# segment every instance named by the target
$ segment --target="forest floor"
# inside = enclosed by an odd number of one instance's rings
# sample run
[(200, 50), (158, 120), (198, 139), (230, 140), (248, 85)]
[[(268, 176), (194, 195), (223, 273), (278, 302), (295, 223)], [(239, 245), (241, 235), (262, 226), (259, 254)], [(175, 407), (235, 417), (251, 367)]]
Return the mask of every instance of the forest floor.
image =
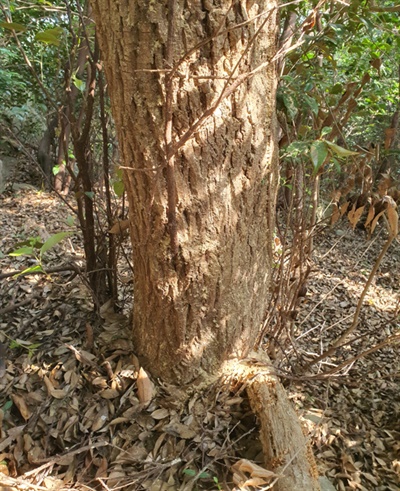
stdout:
[[(66, 266), (64, 270), (45, 275), (10, 276), (10, 272), (33, 266), (35, 259), (7, 254), (36, 236), (44, 241), (54, 234), (68, 229), (70, 209), (52, 195), (24, 188), (6, 192), (0, 196), (0, 279), (0, 341), (7, 347), (0, 373), (0, 490), (110, 489), (165, 491), (201, 489), (222, 490), (240, 489), (231, 480), (239, 458), (246, 463), (249, 479), (258, 474), (262, 456), (255, 418), (250, 409), (244, 392), (234, 394), (220, 385), (198, 392), (150, 381), (139, 367), (130, 342), (129, 308), (117, 314), (105, 304), (100, 319), (94, 315), (90, 294), (81, 277)], [(364, 300), (359, 325), (351, 337), (353, 341), (313, 367), (312, 376), (296, 375), (296, 366), (319, 354), (351, 324), (362, 289), (386, 238), (384, 230), (370, 241), (360, 230), (353, 232), (343, 224), (318, 236), (306, 295), (295, 323), (286, 358), (275, 362), (284, 370), (292, 365), (291, 376), (282, 379), (309, 434), (321, 475), (323, 490), (400, 490), (400, 400), (399, 377), (400, 358), (396, 346), (387, 339), (397, 335), (400, 285), (400, 250), (396, 241), (389, 250)], [(72, 236), (46, 253), (46, 268), (73, 263), (83, 265), (83, 258), (79, 236)], [(121, 304), (131, 304), (129, 270), (121, 275)], [(267, 477), (259, 488), (244, 485), (241, 489), (269, 489)], [(146, 394), (151, 396), (151, 403), (145, 405)], [(363, 352), (365, 356), (351, 361)]]

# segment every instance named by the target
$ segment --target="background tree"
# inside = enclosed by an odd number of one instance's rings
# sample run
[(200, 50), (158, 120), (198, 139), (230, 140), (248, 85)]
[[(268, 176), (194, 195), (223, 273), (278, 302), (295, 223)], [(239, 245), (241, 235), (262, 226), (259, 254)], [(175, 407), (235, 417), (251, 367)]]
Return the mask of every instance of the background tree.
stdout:
[[(0, 5), (5, 19), (0, 25), (5, 31), (3, 57), (7, 63), (16, 62), (22, 66), (25, 77), (23, 84), (18, 73), (10, 70), (8, 76), (0, 76), (0, 86), (7, 79), (17, 82), (10, 85), (9, 94), (11, 100), (5, 105), (3, 119), (11, 119), (11, 125), (3, 130), (18, 140), (16, 144), (25, 145), (28, 139), (15, 122), (15, 114), (22, 120), (31, 120), (35, 110), (41, 114), (36, 128), (23, 123), (34, 148), (37, 140), (37, 156), (47, 187), (61, 194), (67, 194), (71, 183), (76, 201), (75, 211), (83, 237), (87, 278), (97, 310), (111, 295), (115, 303), (117, 298), (116, 277), (116, 252), (114, 234), (107, 234), (115, 219), (115, 207), (111, 201), (109, 152), (110, 134), (106, 127), (107, 109), (104, 99), (104, 83), (100, 87), (100, 110), (94, 99), (99, 77), (97, 72), (99, 51), (95, 40), (94, 25), (90, 18), (89, 6), (75, 1), (73, 8), (69, 1), (53, 5), (22, 7), (16, 2), (10, 2), (8, 6)], [(28, 90), (28, 103), (19, 104), (23, 97), (22, 88)], [(99, 184), (105, 184), (105, 199), (102, 203), (103, 190), (96, 194)], [(27, 80), (34, 88), (29, 92)], [(104, 181), (98, 178), (102, 174), (106, 176)]]

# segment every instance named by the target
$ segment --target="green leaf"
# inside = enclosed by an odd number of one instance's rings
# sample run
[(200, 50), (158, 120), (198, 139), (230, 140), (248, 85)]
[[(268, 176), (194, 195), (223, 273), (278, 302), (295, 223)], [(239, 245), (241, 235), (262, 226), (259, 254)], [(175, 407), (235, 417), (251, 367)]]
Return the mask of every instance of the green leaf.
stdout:
[(304, 100), (306, 103), (310, 108), (315, 115), (318, 115), (319, 110), (319, 106), (317, 101), (313, 98), (305, 94), (303, 97), (304, 97)]
[(340, 162), (334, 157), (332, 157), (332, 162), (336, 171), (339, 173), (340, 173), (342, 169), (341, 168)]
[(70, 78), (72, 78), (72, 81), (75, 86), (79, 91), (84, 92), (85, 90), (86, 85), (85, 82), (76, 77), (76, 75), (74, 75)]
[(310, 126), (306, 125), (300, 125), (300, 127), (298, 129), (298, 135), (301, 136), (305, 136), (309, 133), (312, 128)]
[(312, 59), (316, 57), (316, 54), (312, 52), (307, 52), (300, 58), (304, 61), (312, 60)]
[(361, 16), (358, 16), (358, 20), (364, 24), (367, 29), (368, 32), (373, 32), (375, 28), (374, 24), (373, 24), (369, 18)]
[(287, 110), (287, 113), (290, 118), (290, 119), (294, 119), (296, 117), (298, 110), (296, 103), (292, 97), (288, 93), (284, 93), (282, 96), (283, 102)]
[(305, 84), (304, 89), (305, 92), (310, 92), (314, 87), (315, 84), (314, 81), (309, 81)]
[(32, 255), (34, 252), (34, 247), (28, 246), (24, 246), (26, 247), (22, 247), (8, 254), (10, 256), (18, 257), (24, 255)]
[(43, 272), (44, 274), (44, 271), (41, 265), (34, 265), (14, 275), (13, 278), (17, 278), (21, 275), (24, 275), (39, 272)]
[(13, 402), (10, 400), (8, 401), (4, 404), (3, 408), (2, 408), (4, 412), (5, 412), (11, 409), (13, 405)]
[(40, 250), (40, 255), (42, 255), (61, 241), (72, 234), (72, 232), (60, 232), (58, 233), (53, 235), (48, 239), (46, 241), (43, 245)]
[(66, 220), (67, 225), (71, 227), (75, 225), (75, 217), (71, 215), (69, 215)]
[(59, 165), (55, 165), (54, 167), (53, 165), (52, 172), (55, 177), (59, 172), (60, 170), (60, 166)]
[(84, 194), (91, 199), (95, 198), (94, 197), (94, 192), (92, 191), (88, 192), (85, 192)]
[(209, 479), (211, 478), (211, 474), (210, 474), (206, 472), (201, 472), (198, 477), (201, 479)]
[(294, 158), (307, 152), (308, 152), (308, 144), (305, 142), (296, 141), (287, 146), (285, 150), (285, 157), (292, 157)]
[(27, 346), (28, 350), (32, 351), (37, 349), (38, 348), (43, 344), (41, 343), (34, 343), (32, 344), (31, 344)]
[(40, 237), (31, 237), (33, 238), (29, 238), (28, 241), (29, 245), (30, 245), (36, 249), (40, 249), (43, 244), (43, 243)]
[(345, 157), (353, 155), (357, 155), (360, 153), (348, 150), (334, 143), (328, 141), (324, 142), (329, 146), (330, 150), (338, 156), (341, 157)]
[(326, 158), (328, 154), (328, 147), (325, 141), (317, 140), (311, 144), (310, 151), (311, 159), (314, 167), (314, 171), (317, 172), (324, 163)]
[(22, 24), (13, 22), (7, 23), (9, 22), (0, 22), (0, 27), (10, 30), (14, 30), (16, 32), (24, 32), (28, 29)]
[(332, 88), (331, 86), (330, 93), (333, 94), (339, 94), (343, 92), (344, 91), (343, 86), (341, 83), (336, 83)]
[(392, 149), (384, 150), (382, 153), (387, 156), (394, 155), (400, 155), (400, 149), (394, 149), (396, 148)]
[(121, 180), (113, 183), (113, 188), (115, 193), (118, 197), (122, 197), (124, 193), (125, 189), (124, 188), (124, 184), (122, 180)]
[(324, 127), (323, 129), (322, 127), (321, 134), (321, 138), (328, 134), (332, 131), (332, 127)]
[(191, 469), (185, 469), (181, 472), (184, 474), (190, 477), (192, 477), (196, 476), (197, 472), (195, 470)]
[(27, 246), (31, 247), (35, 249), (40, 249), (43, 244), (43, 243), (40, 238), (41, 237), (31, 237), (27, 239), (16, 244), (15, 245), (16, 247), (21, 248), (25, 246)]
[(59, 46), (61, 41), (61, 35), (62, 37), (64, 31), (63, 28), (59, 27), (55, 27), (55, 28), (45, 30), (45, 31), (40, 32), (35, 35), (35, 40), (38, 41), (48, 44)]

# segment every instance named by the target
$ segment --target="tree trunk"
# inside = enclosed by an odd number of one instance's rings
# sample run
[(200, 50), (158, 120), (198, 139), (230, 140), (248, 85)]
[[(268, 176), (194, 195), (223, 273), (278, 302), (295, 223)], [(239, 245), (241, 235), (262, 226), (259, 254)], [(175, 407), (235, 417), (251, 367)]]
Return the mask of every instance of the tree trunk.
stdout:
[(222, 362), (232, 356), (244, 356), (252, 348), (264, 316), (270, 285), (271, 248), (278, 169), (275, 113), (276, 67), (273, 58), (276, 51), (277, 27), (277, 0), (242, 1), (214, 0), (135, 0), (92, 0), (93, 12), (104, 61), (125, 174), (125, 183), (129, 201), (134, 265), (134, 291), (133, 334), (136, 351), (145, 367), (154, 375), (171, 382), (189, 382), (200, 376), (216, 372)]
[(58, 115), (56, 114), (48, 121), (46, 130), (42, 138), (39, 143), (37, 156), (39, 164), (43, 172), (44, 177), (43, 181), (47, 188), (51, 188), (52, 179), (52, 175), (53, 159), (51, 153), (51, 148), (55, 138), (55, 130), (58, 124)]

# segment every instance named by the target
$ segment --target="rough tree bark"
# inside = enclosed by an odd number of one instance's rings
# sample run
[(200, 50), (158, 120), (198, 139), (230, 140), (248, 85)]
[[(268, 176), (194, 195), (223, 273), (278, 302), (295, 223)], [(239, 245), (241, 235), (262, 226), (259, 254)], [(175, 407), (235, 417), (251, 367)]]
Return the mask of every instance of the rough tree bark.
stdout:
[[(271, 288), (272, 240), (278, 172), (275, 109), (276, 76), (277, 0), (91, 0), (98, 37), (103, 56), (120, 147), (130, 208), (130, 219), (134, 266), (134, 292), (133, 335), (136, 351), (146, 369), (156, 376), (173, 383), (185, 383), (216, 373), (226, 359), (246, 356), (253, 346), (265, 314), (266, 299)], [(275, 487), (281, 491), (313, 491), (320, 488), (313, 470), (313, 457), (308, 453), (296, 415), (289, 407), (283, 389), (275, 378), (266, 375), (250, 384), (249, 395), (262, 427), (261, 433), (267, 464), (284, 473)], [(262, 408), (264, 403), (269, 406), (264, 418)], [(270, 423), (275, 426), (268, 432), (265, 427)]]
[(106, 72), (125, 173), (125, 183), (129, 201), (134, 263), (134, 294), (133, 335), (138, 355), (152, 374), (173, 382), (188, 382), (203, 374), (212, 373), (230, 356), (243, 356), (252, 348), (265, 312), (265, 302), (270, 285), (271, 246), (278, 172), (275, 113), (276, 68), (273, 58), (276, 51), (277, 27), (277, 0), (246, 1), (212, 0), (171, 0), (167, 1), (131, 0), (92, 0), (92, 7)]

